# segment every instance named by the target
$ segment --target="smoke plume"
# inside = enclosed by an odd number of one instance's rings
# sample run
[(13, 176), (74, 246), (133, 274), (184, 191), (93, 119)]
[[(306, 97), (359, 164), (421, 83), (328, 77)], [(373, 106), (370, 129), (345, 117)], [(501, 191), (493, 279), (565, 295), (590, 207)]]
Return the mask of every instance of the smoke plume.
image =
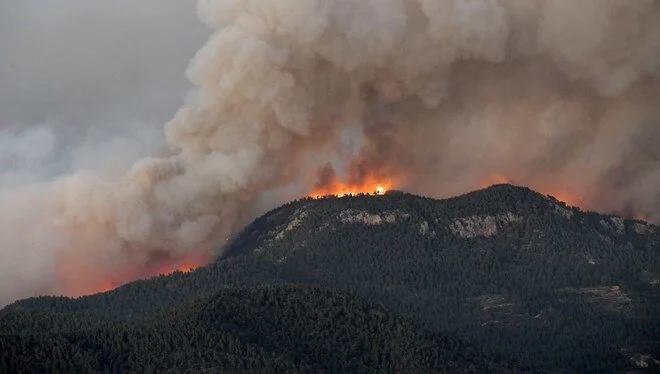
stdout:
[(255, 204), (275, 190), (277, 198), (286, 198), (317, 185), (319, 172), (330, 177), (329, 160), (351, 178), (361, 179), (373, 174), (389, 176), (398, 188), (441, 198), (475, 188), (497, 175), (545, 192), (566, 191), (579, 198), (584, 208), (642, 216), (660, 221), (660, 149), (656, 146), (660, 137), (660, 1), (648, 0), (532, 0), (199, 0), (198, 16), (215, 31), (193, 58), (186, 75), (197, 88), (165, 127), (166, 146), (135, 162), (127, 171), (111, 174), (90, 170), (65, 174), (51, 182), (7, 187), (1, 191), (0, 238), (3, 244), (0, 301), (38, 293), (67, 293), (67, 286), (143, 267), (156, 257), (211, 253), (255, 214)]

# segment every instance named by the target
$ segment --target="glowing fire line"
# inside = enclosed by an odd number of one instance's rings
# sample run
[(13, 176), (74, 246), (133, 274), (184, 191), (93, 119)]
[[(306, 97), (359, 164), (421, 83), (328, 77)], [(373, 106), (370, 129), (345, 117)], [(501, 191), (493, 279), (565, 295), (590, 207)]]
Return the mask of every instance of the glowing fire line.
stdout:
[(385, 195), (391, 188), (391, 183), (383, 182), (378, 183), (366, 183), (359, 185), (352, 185), (336, 183), (328, 187), (321, 188), (311, 192), (308, 196), (316, 199), (331, 196), (341, 197), (346, 196), (355, 196), (360, 194), (375, 195)]

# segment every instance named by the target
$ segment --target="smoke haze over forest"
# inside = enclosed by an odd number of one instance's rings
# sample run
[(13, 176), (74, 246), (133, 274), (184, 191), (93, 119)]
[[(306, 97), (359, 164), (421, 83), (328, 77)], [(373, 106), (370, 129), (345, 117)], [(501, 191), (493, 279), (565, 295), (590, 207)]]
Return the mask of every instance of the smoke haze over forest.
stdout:
[[(386, 178), (396, 188), (437, 197), (461, 193), (501, 178), (545, 192), (569, 194), (584, 208), (659, 221), (660, 141), (660, 0), (594, 0), (577, 4), (572, 0), (328, 0), (199, 0), (196, 20), (192, 3), (159, 1), (97, 3), (78, 0), (0, 2), (0, 48), (5, 52), (0, 63), (0, 239), (2, 247), (0, 302), (41, 293), (77, 293), (76, 286), (117, 278), (138, 278), (155, 260), (211, 253), (261, 209), (309, 193), (330, 170), (353, 180)], [(190, 91), (182, 73), (192, 58), (185, 74), (196, 90)]]

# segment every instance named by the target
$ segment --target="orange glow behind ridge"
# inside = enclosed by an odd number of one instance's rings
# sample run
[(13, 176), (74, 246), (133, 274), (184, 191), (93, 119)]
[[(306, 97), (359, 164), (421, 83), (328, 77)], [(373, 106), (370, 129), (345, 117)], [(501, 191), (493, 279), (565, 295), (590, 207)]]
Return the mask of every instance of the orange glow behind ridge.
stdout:
[(157, 268), (150, 276), (159, 275), (166, 275), (171, 274), (175, 272), (189, 273), (206, 264), (206, 261), (202, 262), (184, 261), (180, 263), (169, 263)]
[[(189, 258), (173, 259), (169, 258), (157, 260), (151, 263), (138, 268), (117, 270), (111, 275), (101, 276), (93, 270), (93, 266), (82, 261), (72, 258), (65, 259), (59, 265), (60, 282), (67, 296), (76, 297), (101, 293), (113, 290), (129, 282), (136, 280), (149, 278), (160, 275), (167, 275), (179, 271), (184, 273), (188, 273), (193, 271), (199, 267), (206, 265), (209, 261), (208, 257), (197, 255)], [(77, 269), (75, 273), (68, 271), (64, 271), (68, 269)]]
[(568, 191), (563, 190), (559, 191), (555, 190), (551, 190), (545, 193), (554, 197), (558, 200), (565, 203), (570, 206), (577, 207), (583, 207), (583, 200), (579, 196), (575, 195)]
[[(559, 188), (543, 183), (539, 185), (530, 185), (528, 187), (533, 189), (540, 193), (552, 196), (558, 200), (565, 203), (570, 206), (585, 208), (586, 200), (574, 192), (570, 191), (563, 187)], [(500, 174), (492, 174), (489, 178), (478, 185), (476, 189), (482, 189), (497, 184), (510, 184), (515, 185), (515, 180)]]

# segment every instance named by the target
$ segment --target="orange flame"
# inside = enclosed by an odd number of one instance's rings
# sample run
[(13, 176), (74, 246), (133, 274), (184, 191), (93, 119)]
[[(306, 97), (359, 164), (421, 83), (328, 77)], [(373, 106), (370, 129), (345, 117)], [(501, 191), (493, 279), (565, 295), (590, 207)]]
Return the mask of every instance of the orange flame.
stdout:
[(362, 181), (355, 183), (348, 183), (338, 178), (333, 179), (333, 181), (327, 185), (317, 188), (307, 195), (310, 197), (315, 198), (320, 198), (330, 196), (336, 196), (338, 197), (362, 194), (382, 195), (391, 190), (393, 186), (393, 181), (385, 179), (380, 179), (373, 177), (365, 177)]

